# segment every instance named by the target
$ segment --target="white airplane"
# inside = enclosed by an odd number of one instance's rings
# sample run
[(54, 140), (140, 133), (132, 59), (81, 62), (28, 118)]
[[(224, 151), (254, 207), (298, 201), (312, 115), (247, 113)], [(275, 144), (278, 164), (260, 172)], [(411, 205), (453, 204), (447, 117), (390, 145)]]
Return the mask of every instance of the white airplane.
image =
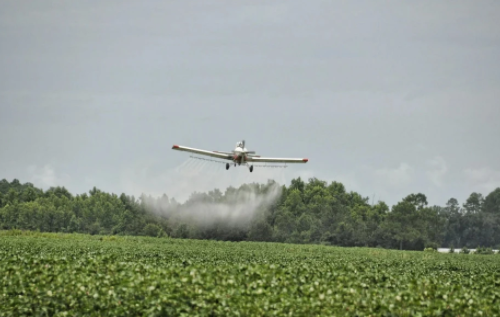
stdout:
[[(245, 140), (236, 143), (236, 146), (234, 150), (230, 152), (212, 151), (203, 150), (199, 149), (176, 145), (173, 145), (172, 149), (181, 151), (185, 151), (217, 158), (232, 161), (234, 166), (243, 164), (249, 167), (250, 172), (254, 171), (253, 170), (253, 165), (248, 164), (252, 162), (283, 163), (307, 163), (309, 159), (305, 158), (274, 158), (262, 157), (255, 155), (255, 151), (248, 151), (245, 147)], [(226, 163), (226, 170), (228, 170), (230, 166), (230, 163)]]

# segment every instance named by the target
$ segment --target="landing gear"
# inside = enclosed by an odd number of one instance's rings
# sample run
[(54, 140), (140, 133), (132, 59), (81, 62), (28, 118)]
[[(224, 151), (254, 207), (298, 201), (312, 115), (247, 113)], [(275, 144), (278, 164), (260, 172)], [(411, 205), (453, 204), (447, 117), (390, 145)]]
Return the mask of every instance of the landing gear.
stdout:
[[(250, 165), (249, 168), (250, 172), (253, 172), (253, 165)], [(230, 166), (230, 163), (226, 163), (226, 170), (228, 170)], [(240, 165), (241, 165), (241, 163), (239, 164), (236, 162), (233, 163), (236, 168), (237, 164)], [(245, 163), (243, 164), (248, 166), (248, 163)]]

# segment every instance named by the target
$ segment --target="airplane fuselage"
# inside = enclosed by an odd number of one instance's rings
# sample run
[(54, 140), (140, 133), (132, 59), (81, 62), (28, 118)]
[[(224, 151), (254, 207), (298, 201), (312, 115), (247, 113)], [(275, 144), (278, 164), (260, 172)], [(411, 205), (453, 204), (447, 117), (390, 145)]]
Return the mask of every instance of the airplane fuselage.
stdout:
[(239, 165), (240, 165), (246, 161), (246, 149), (239, 146), (238, 146), (232, 151), (233, 155), (233, 161)]

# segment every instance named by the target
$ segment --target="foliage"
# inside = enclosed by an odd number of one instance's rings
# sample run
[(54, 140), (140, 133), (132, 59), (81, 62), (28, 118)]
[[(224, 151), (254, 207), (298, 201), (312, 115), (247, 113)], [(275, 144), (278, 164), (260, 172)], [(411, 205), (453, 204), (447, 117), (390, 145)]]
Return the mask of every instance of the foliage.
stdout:
[(41, 315), (55, 316), (142, 315), (155, 316), (265, 316), (269, 315), (326, 316), (468, 316), (472, 315), (495, 316), (500, 314), (499, 297), (500, 257), (457, 257), (447, 254), (360, 248), (344, 248), (316, 245), (296, 245), (276, 243), (230, 242), (123, 236), (106, 236), (74, 234), (54, 234), (12, 231), (0, 235), (0, 304), (2, 316)]
[(433, 249), (433, 250), (437, 251), (438, 247), (438, 244), (435, 242), (430, 242), (426, 244), (426, 248)]
[(470, 252), (470, 250), (466, 247), (464, 246), (460, 251), (461, 254), (469, 254)]
[(474, 253), (474, 254), (483, 255), (487, 255), (494, 254), (494, 252), (491, 248), (481, 247), (477, 247)]
[(259, 241), (346, 246), (371, 247), (412, 250), (453, 246), (458, 248), (478, 246), (495, 247), (500, 245), (500, 187), (484, 197), (478, 193), (473, 192), (462, 206), (453, 197), (443, 206), (429, 206), (425, 195), (421, 193), (410, 194), (391, 207), (381, 201), (371, 205), (368, 198), (346, 189), (343, 184), (334, 181), (329, 184), (316, 178), (312, 178), (306, 181), (298, 178), (292, 180), (289, 187), (270, 181), (266, 184), (244, 184), (238, 188), (228, 187), (224, 193), (218, 189), (205, 193), (193, 193), (187, 201), (181, 204), (166, 195), (156, 198), (144, 194), (139, 197), (106, 193), (94, 187), (87, 193), (74, 195), (63, 187), (52, 187), (44, 191), (29, 183), (22, 184), (17, 178), (10, 182), (4, 179), (0, 181), (0, 230), (18, 229), (45, 232), (78, 233), (97, 235), (125, 235), (219, 240), (228, 241)]

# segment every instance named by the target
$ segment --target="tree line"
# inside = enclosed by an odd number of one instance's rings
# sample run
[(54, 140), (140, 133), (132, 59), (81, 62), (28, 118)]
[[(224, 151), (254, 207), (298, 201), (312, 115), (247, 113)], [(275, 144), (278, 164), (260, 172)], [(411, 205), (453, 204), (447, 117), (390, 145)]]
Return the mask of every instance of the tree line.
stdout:
[(265, 184), (244, 184), (238, 188), (230, 187), (223, 192), (217, 189), (206, 193), (193, 193), (186, 202), (180, 203), (166, 195), (155, 198), (143, 194), (137, 198), (124, 194), (118, 195), (102, 191), (94, 187), (87, 193), (73, 195), (64, 187), (52, 187), (45, 191), (29, 183), (21, 183), (17, 178), (10, 182), (4, 179), (0, 181), (0, 229), (16, 229), (49, 232), (73, 232), (106, 235), (128, 235), (169, 236), (175, 238), (210, 239), (233, 241), (268, 241), (294, 243), (318, 243), (342, 246), (362, 246), (414, 250), (422, 250), (427, 247), (451, 247), (455, 248), (500, 247), (500, 187), (494, 190), (485, 197), (479, 193), (472, 193), (462, 205), (453, 197), (443, 206), (429, 206), (425, 195), (421, 193), (408, 195), (391, 207), (381, 201), (374, 204), (369, 204), (369, 198), (352, 191), (347, 191), (343, 184), (335, 181), (330, 183), (314, 178), (305, 181), (297, 177), (287, 186), (270, 181)]

